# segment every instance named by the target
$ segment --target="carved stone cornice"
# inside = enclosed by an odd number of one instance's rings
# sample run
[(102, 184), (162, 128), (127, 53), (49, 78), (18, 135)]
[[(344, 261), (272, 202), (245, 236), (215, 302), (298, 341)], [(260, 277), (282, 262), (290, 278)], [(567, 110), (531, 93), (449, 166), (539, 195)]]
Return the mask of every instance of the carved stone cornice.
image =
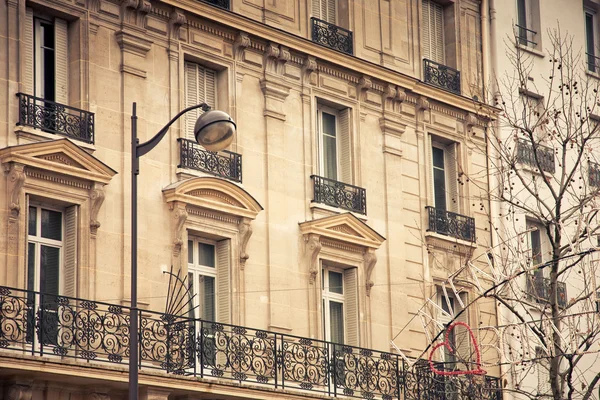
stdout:
[(21, 209), (20, 200), (22, 193), (22, 189), (26, 179), (25, 166), (19, 163), (11, 163), (4, 166), (7, 173), (7, 190), (10, 214), (10, 218), (18, 218)]
[(248, 218), (242, 218), (239, 223), (239, 235), (240, 251), (239, 249), (240, 257), (240, 268), (243, 270), (248, 259), (250, 255), (246, 251), (247, 245), (250, 238), (252, 234), (251, 220)]
[(243, 58), (244, 52), (247, 47), (250, 46), (251, 42), (250, 38), (247, 32), (240, 31), (235, 40), (234, 45), (234, 56), (236, 60), (242, 60)]
[(32, 388), (30, 385), (22, 384), (13, 384), (7, 387), (6, 396), (7, 400), (32, 400)]
[(177, 258), (180, 254), (183, 243), (183, 234), (185, 223), (188, 217), (188, 213), (186, 208), (186, 204), (178, 201), (173, 202), (169, 205), (172, 209), (174, 221), (174, 227), (173, 256)]
[(303, 69), (305, 76), (306, 81), (310, 81), (312, 73), (318, 69), (317, 59), (313, 56), (308, 56), (305, 60), (303, 65)]
[(180, 36), (180, 29), (186, 22), (186, 18), (184, 12), (178, 9), (173, 9), (170, 15), (169, 22), (171, 29), (171, 38), (178, 40)]
[(426, 97), (422, 96), (420, 96), (417, 101), (417, 106), (418, 110), (423, 111), (427, 110), (430, 108), (430, 104), (428, 99)]
[(400, 103), (402, 103), (406, 101), (407, 99), (407, 95), (404, 89), (398, 88), (397, 87), (396, 97), (396, 101)]
[(359, 81), (358, 86), (361, 101), (365, 99), (366, 93), (367, 91), (372, 89), (373, 87), (373, 83), (371, 77), (367, 76), (362, 76)]
[(371, 278), (372, 273), (374, 269), (377, 259), (374, 249), (370, 249), (365, 252), (364, 257), (365, 273), (366, 291), (366, 295), (370, 297), (371, 289), (374, 284)]
[(317, 261), (319, 253), (322, 247), (320, 240), (320, 236), (313, 234), (309, 234), (304, 236), (305, 244), (306, 248), (306, 252), (308, 256), (309, 270), (309, 284), (314, 285), (318, 271)]
[(96, 235), (98, 229), (101, 225), (97, 218), (98, 216), (99, 210), (104, 201), (105, 197), (104, 185), (97, 183), (95, 183), (90, 191), (90, 230), (92, 235)]
[(291, 54), (288, 47), (282, 46), (276, 43), (269, 42), (265, 48), (264, 55), (264, 61), (265, 75), (269, 74), (276, 75), (282, 75), (285, 69), (285, 65), (291, 58)]

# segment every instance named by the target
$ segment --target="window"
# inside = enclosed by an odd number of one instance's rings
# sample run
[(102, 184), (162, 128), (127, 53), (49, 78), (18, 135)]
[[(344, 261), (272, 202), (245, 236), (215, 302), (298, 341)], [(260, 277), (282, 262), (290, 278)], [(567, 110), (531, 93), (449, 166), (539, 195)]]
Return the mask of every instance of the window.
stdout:
[(551, 386), (549, 378), (550, 364), (550, 359), (542, 347), (536, 346), (535, 350), (537, 362), (536, 364), (537, 374), (537, 391), (539, 396), (547, 397), (551, 398), (552, 394)]
[[(77, 210), (76, 206), (68, 207), (64, 210), (31, 204), (28, 208), (27, 265), (27, 289), (33, 292), (40, 292), (39, 297), (33, 293), (28, 293), (28, 300), (37, 305), (35, 309), (39, 310), (43, 304), (44, 329), (39, 332), (38, 343), (58, 345), (58, 310), (59, 304), (57, 300), (58, 295), (75, 296)], [(28, 340), (31, 341), (33, 333), (28, 331)]]
[(339, 111), (329, 107), (319, 106), (317, 126), (318, 132), (319, 160), (319, 167), (320, 175), (326, 178), (347, 183), (352, 183), (352, 175), (351, 154), (349, 124), (350, 114), (350, 110), (346, 109)]
[(188, 282), (190, 289), (190, 294), (194, 296), (191, 304), (190, 317), (210, 321), (216, 321), (224, 323), (230, 323), (230, 290), (229, 286), (230, 276), (230, 240), (223, 240), (216, 242), (212, 242), (191, 236), (188, 241)]
[(540, 39), (537, 34), (539, 31), (539, 0), (517, 0), (516, 9), (517, 7), (517, 21), (516, 28), (518, 39), (518, 43), (524, 46), (540, 48)]
[(352, 268), (344, 270), (334, 268), (326, 265), (322, 270), (322, 294), (323, 310), (322, 314), (324, 334), (325, 340), (340, 344), (358, 345), (358, 330), (357, 287), (356, 268)]
[[(33, 15), (33, 10), (28, 8), (26, 12), (26, 24), (31, 27), (32, 35), (26, 34), (25, 38), (26, 56), (26, 63), (32, 70), (33, 83), (32, 87), (34, 96), (64, 104), (68, 104), (68, 24), (64, 19)], [(26, 76), (31, 72), (27, 71)]]
[(551, 253), (551, 245), (545, 227), (539, 223), (531, 221), (527, 221), (526, 227), (529, 232), (528, 239), (528, 249), (533, 267), (548, 261)]
[[(469, 364), (471, 360), (471, 356), (470, 337), (467, 329), (463, 326), (456, 326), (453, 330), (448, 332), (448, 341), (453, 351), (444, 346), (442, 356), (445, 370), (466, 369), (470, 369)], [(445, 330), (455, 322), (459, 322), (468, 323), (468, 318), (466, 310), (458, 315), (463, 309), (460, 303), (456, 298), (454, 294), (450, 293), (446, 296), (442, 290), (438, 290), (438, 304), (441, 309), (438, 314), (438, 322), (442, 324)], [(466, 305), (467, 296), (461, 293), (461, 302)], [(445, 331), (440, 339), (445, 341), (446, 333)]]
[(585, 23), (586, 57), (587, 55), (587, 66), (588, 70), (592, 72), (596, 72), (598, 67), (596, 52), (596, 38), (598, 37), (597, 24), (597, 13), (589, 9), (586, 9), (584, 13)]
[(455, 212), (459, 212), (459, 201), (457, 167), (456, 143), (444, 144), (432, 141), (430, 151), (431, 149), (432, 181), (433, 203), (436, 210), (445, 210)]
[[(213, 108), (217, 106), (217, 72), (213, 70), (193, 62), (185, 61), (185, 89), (186, 107), (200, 104), (204, 102)], [(195, 141), (194, 134), (194, 126), (197, 119), (203, 111), (200, 108), (186, 113), (186, 138)]]
[(445, 64), (445, 56), (444, 25), (443, 27), (444, 13), (443, 6), (431, 0), (422, 0), (422, 15), (423, 53), (423, 57), (441, 64)]

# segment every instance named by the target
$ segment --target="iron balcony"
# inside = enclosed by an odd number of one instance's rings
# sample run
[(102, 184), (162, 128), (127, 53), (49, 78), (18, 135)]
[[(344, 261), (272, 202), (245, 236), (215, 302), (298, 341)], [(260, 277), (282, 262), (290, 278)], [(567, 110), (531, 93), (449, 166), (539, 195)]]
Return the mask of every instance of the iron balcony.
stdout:
[[(454, 376), (447, 377), (434, 374), (427, 363), (422, 360), (411, 367), (399, 355), (263, 330), (171, 315), (139, 309), (139, 371), (161, 371), (166, 374), (191, 376), (238, 387), (247, 385), (256, 391), (257, 385), (270, 389), (312, 393), (336, 397), (342, 396), (369, 399), (418, 399), (467, 398), (475, 400), (497, 400), (501, 398), (500, 380), (494, 377)], [(130, 307), (5, 287), (0, 287), (0, 354), (14, 356), (19, 354), (40, 357), (40, 362), (46, 362), (48, 357), (73, 367), (79, 360), (83, 366), (93, 361), (95, 367), (128, 364)], [(444, 370), (443, 364), (436, 367)]]
[(237, 153), (225, 150), (218, 152), (211, 152), (203, 148), (195, 141), (178, 138), (180, 146), (180, 163), (177, 167), (197, 170), (218, 176), (238, 182), (242, 183), (242, 155)]
[(423, 59), (423, 70), (424, 82), (441, 88), (447, 91), (461, 95), (461, 84), (460, 71), (434, 61), (427, 59)]
[(517, 146), (517, 161), (545, 172), (551, 173), (555, 173), (555, 163), (554, 152), (552, 148), (539, 144), (533, 144), (530, 140), (519, 139)]
[(475, 231), (475, 223), (474, 218), (447, 211), (442, 209), (437, 209), (431, 206), (427, 206), (429, 223), (427, 231), (444, 235), (471, 242), (475, 242), (476, 238)]
[[(540, 275), (533, 274), (528, 276), (527, 277), (527, 292), (533, 300), (539, 303), (549, 303), (552, 293), (550, 289), (551, 280)], [(559, 307), (565, 308), (567, 304), (566, 283), (557, 281), (557, 302)]]
[(346, 54), (353, 55), (353, 35), (351, 31), (312, 16), (311, 21), (312, 41), (319, 44), (341, 52)]
[(314, 196), (312, 201), (366, 215), (366, 190), (363, 188), (315, 175), (310, 175), (313, 182)]

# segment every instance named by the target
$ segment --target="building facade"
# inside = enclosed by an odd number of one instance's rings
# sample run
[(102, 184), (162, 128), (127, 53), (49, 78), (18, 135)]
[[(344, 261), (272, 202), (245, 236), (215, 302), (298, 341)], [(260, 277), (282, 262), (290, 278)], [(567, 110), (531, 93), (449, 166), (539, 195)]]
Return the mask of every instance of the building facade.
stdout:
[[(234, 142), (226, 152), (210, 153), (193, 141), (193, 127), (199, 112), (190, 112), (174, 123), (159, 146), (140, 161), (138, 213), (138, 276), (141, 397), (156, 399), (188, 397), (211, 399), (332, 397), (397, 398), (442, 398), (476, 393), (482, 398), (498, 398), (498, 368), (489, 366), (485, 377), (443, 377), (415, 358), (428, 359), (431, 341), (454, 317), (471, 326), (496, 325), (495, 303), (482, 300), (474, 312), (464, 305), (478, 296), (471, 281), (456, 273), (469, 261), (483, 270), (490, 238), (484, 129), (494, 110), (479, 103), (485, 91), (481, 4), (476, 0), (436, 1), (289, 0), (285, 1), (9, 0), (0, 4), (0, 94), (0, 160), (4, 173), (0, 186), (0, 375), (5, 399), (120, 398), (127, 397), (131, 250), (131, 153), (132, 103), (137, 103), (137, 137), (146, 142), (183, 108), (204, 102), (231, 115), (238, 127)], [(468, 369), (473, 360), (457, 360), (441, 350), (431, 357), (448, 369)], [(458, 327), (454, 347), (475, 346)], [(455, 294), (443, 295), (444, 283), (454, 274)], [(425, 308), (432, 322), (422, 322)]]

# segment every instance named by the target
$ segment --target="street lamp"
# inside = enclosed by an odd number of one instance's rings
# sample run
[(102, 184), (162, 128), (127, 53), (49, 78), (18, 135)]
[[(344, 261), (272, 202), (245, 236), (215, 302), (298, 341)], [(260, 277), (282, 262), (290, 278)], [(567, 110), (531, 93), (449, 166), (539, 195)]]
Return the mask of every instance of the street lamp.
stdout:
[(131, 185), (131, 305), (129, 330), (130, 339), (129, 372), (129, 400), (138, 400), (138, 365), (139, 361), (138, 346), (138, 327), (137, 290), (137, 178), (139, 174), (139, 158), (152, 150), (163, 138), (172, 124), (184, 114), (192, 110), (200, 108), (205, 112), (197, 119), (194, 129), (196, 141), (209, 151), (216, 151), (226, 148), (233, 140), (236, 129), (236, 125), (231, 117), (223, 111), (213, 110), (205, 103), (189, 107), (181, 111), (164, 126), (156, 135), (146, 142), (140, 144), (137, 135), (137, 124), (136, 103), (134, 102), (132, 107), (131, 128), (132, 143), (131, 154), (132, 171), (131, 176), (132, 180)]

